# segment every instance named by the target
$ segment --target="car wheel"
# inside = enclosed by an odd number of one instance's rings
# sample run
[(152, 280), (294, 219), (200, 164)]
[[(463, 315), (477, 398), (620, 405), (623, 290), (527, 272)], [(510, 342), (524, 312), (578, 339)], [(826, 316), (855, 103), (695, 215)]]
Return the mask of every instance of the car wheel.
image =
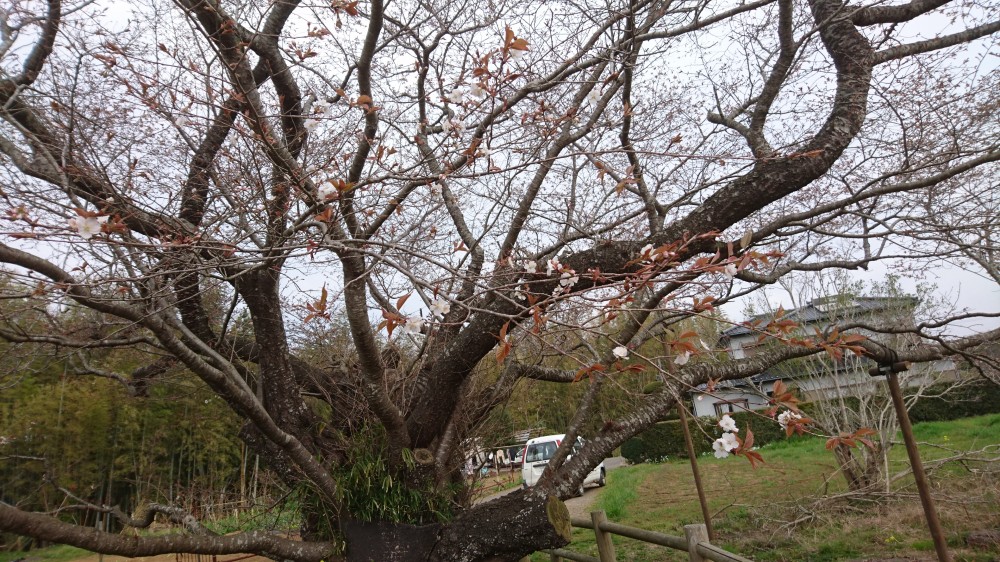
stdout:
[(602, 468), (600, 472), (600, 476), (598, 481), (597, 483), (599, 487), (604, 487), (606, 484), (606, 476), (605, 469)]

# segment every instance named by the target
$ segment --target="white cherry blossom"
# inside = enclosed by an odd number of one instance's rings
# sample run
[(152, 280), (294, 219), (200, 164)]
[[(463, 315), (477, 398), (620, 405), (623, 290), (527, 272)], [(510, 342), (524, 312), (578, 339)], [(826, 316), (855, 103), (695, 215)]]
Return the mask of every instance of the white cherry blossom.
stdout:
[(729, 452), (726, 450), (725, 445), (722, 439), (716, 439), (713, 443), (714, 456), (717, 458), (725, 458), (729, 456)]
[(486, 97), (487, 93), (483, 87), (477, 83), (469, 87), (468, 94), (469, 96), (477, 100), (481, 100)]
[(732, 417), (726, 414), (719, 420), (718, 424), (720, 428), (727, 432), (738, 432), (739, 430), (737, 426), (735, 421)]
[(561, 286), (566, 288), (567, 290), (577, 283), (579, 280), (579, 276), (574, 274), (575, 272), (572, 270), (562, 272), (561, 277), (559, 282)]
[(106, 223), (108, 219), (107, 215), (100, 217), (80, 217), (69, 219), (68, 223), (71, 228), (75, 229), (80, 236), (86, 240), (90, 239), (95, 235), (100, 233), (102, 229), (102, 225)]
[(515, 62), (521, 60), (527, 51), (513, 48), (509, 49), (510, 59)]
[(557, 257), (554, 257), (547, 261), (546, 274), (551, 275), (555, 271), (561, 271), (562, 265)]
[(423, 327), (423, 321), (420, 317), (414, 316), (412, 317), (408, 317), (406, 322), (403, 327), (403, 331), (408, 334), (413, 335), (418, 335)]
[(690, 359), (691, 355), (691, 351), (685, 351), (675, 356), (674, 363), (678, 365), (684, 365), (688, 363)]
[(613, 355), (620, 359), (624, 359), (628, 357), (629, 353), (627, 347), (623, 346), (616, 346), (612, 351)]
[(456, 88), (447, 94), (446, 98), (449, 102), (457, 105), (461, 105), (464, 100), (464, 94), (462, 90)]
[(738, 448), (740, 444), (735, 434), (733, 433), (724, 433), (721, 438), (722, 443), (726, 450), (730, 452)]
[(731, 263), (726, 265), (724, 269), (724, 273), (727, 278), (732, 279), (738, 272), (738, 268), (736, 264)]
[(338, 191), (336, 187), (331, 180), (327, 180), (320, 184), (317, 188), (317, 198), (322, 201), (326, 200), (336, 195)]
[(524, 265), (525, 271), (529, 274), (533, 274), (537, 273), (537, 263), (532, 260), (528, 260)]
[(802, 416), (790, 410), (788, 410), (778, 415), (777, 420), (782, 429), (787, 429), (790, 424), (796, 420), (801, 419)]
[(445, 121), (442, 125), (442, 130), (449, 135), (452, 131), (458, 134), (462, 134), (465, 131), (466, 127), (465, 123), (461, 120), (456, 118), (450, 118)]
[(596, 85), (587, 95), (585, 101), (587, 105), (592, 107), (597, 105), (601, 101), (602, 93)]
[(429, 308), (432, 314), (439, 318), (443, 318), (450, 310), (450, 302), (441, 297), (437, 297), (431, 304)]
[(317, 129), (321, 122), (318, 118), (310, 118), (306, 119), (303, 125), (306, 131), (311, 132)]

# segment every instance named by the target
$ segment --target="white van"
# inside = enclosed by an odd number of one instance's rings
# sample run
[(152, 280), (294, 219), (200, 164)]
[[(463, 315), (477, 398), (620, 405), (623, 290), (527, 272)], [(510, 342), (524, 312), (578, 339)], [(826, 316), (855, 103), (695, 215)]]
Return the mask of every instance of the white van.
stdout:
[[(549, 462), (564, 439), (566, 434), (556, 434), (530, 439), (525, 445), (521, 467), (524, 487), (535, 486)], [(603, 461), (592, 470), (584, 480), (584, 485), (595, 483), (599, 486), (604, 486), (606, 482), (606, 474)], [(570, 456), (583, 446), (583, 440), (578, 437)], [(583, 492), (583, 486), (577, 491), (580, 496)]]

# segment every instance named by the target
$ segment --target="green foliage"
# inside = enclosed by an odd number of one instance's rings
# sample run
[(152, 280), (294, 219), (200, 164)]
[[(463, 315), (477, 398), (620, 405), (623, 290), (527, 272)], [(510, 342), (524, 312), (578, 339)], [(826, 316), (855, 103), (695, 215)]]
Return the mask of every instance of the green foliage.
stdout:
[(281, 501), (277, 506), (258, 507), (204, 522), (206, 528), (218, 534), (227, 534), (257, 530), (280, 531), (298, 531), (301, 525), (301, 508), (299, 503), (293, 500)]
[[(392, 469), (386, 460), (388, 456), (383, 447), (387, 441), (382, 434), (383, 428), (368, 428), (353, 435), (347, 453), (348, 458), (343, 465), (334, 471), (334, 477), (342, 494), (341, 500), (352, 518), (362, 521), (400, 522), (420, 525), (449, 519), (452, 514), (452, 497), (456, 490), (448, 488), (441, 490), (435, 489), (431, 478), (421, 478), (415, 474), (420, 470), (411, 452), (403, 451), (404, 466), (403, 475)], [(306, 506), (307, 510), (325, 510), (329, 508), (314, 500)]]
[[(0, 428), (10, 442), (2, 448), (8, 459), (0, 464), (0, 498), (8, 502), (16, 498), (25, 509), (52, 510), (65, 497), (52, 486), (58, 485), (91, 502), (117, 504), (128, 511), (145, 501), (180, 503), (189, 509), (201, 497), (219, 499), (239, 483), (241, 447), (237, 437), (239, 425), (234, 414), (201, 383), (183, 373), (171, 374), (169, 380), (151, 387), (148, 398), (131, 397), (120, 384), (109, 380), (85, 377), (62, 377), (62, 369), (25, 373), (18, 384), (0, 398)], [(84, 512), (67, 512), (65, 517), (84, 524)], [(117, 358), (120, 365), (128, 358)]]
[(0, 551), (0, 562), (12, 562), (25, 559), (30, 557), (32, 562), (65, 562), (80, 559), (92, 554), (88, 551), (75, 547), (64, 545), (56, 545), (42, 549), (37, 549), (27, 552), (18, 550), (8, 551)]
[(917, 401), (909, 412), (910, 418), (914, 422), (955, 420), (961, 418), (996, 413), (1000, 413), (1000, 386), (987, 381), (983, 380), (961, 386), (950, 391), (942, 396), (937, 396), (945, 388), (946, 384), (929, 387), (925, 392), (930, 397), (924, 397)]
[[(622, 455), (632, 463), (636, 463), (678, 457), (687, 457), (683, 431), (679, 420), (668, 420), (657, 424), (622, 444)], [(758, 412), (740, 412), (731, 415), (740, 429), (739, 436), (744, 438), (747, 426), (753, 431), (755, 447), (798, 437), (788, 438), (777, 422), (763, 416)], [(716, 418), (689, 418), (688, 422), (696, 454), (700, 455), (712, 452), (712, 442), (721, 435)]]

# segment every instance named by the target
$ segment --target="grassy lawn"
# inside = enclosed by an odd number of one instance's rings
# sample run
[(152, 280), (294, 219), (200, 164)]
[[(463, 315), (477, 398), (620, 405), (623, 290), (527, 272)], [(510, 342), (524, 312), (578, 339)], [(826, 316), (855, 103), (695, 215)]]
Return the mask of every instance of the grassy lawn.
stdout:
[[(795, 438), (760, 449), (767, 464), (755, 470), (741, 457), (698, 459), (719, 544), (734, 552), (759, 561), (831, 561), (888, 558), (936, 559), (911, 476), (900, 480), (893, 486), (899, 497), (883, 501), (838, 500), (833, 497), (847, 489), (830, 452), (824, 449), (824, 440), (817, 438)], [(934, 460), (993, 445), (990, 457), (1000, 456), (1000, 414), (946, 422), (929, 422), (914, 426), (924, 462), (930, 467), (938, 511), (955, 559), (979, 562), (1000, 560), (1000, 546), (989, 550), (973, 550), (964, 544), (969, 531), (1000, 528), (1000, 463), (954, 462), (935, 468)], [(702, 521), (688, 460), (680, 459), (658, 464), (646, 464), (622, 468), (609, 473), (609, 483), (594, 505), (594, 510), (604, 509), (615, 522), (674, 535), (683, 535), (683, 525)], [(687, 561), (687, 554), (615, 536), (618, 561)], [(576, 529), (571, 549), (598, 556), (591, 530)], [(890, 471), (896, 475), (909, 465), (901, 442), (891, 452)], [(547, 555), (534, 554), (533, 561), (549, 560)], [(802, 520), (792, 528), (787, 522)]]
[(36, 549), (29, 552), (17, 551), (0, 551), (0, 562), (9, 562), (20, 559), (30, 557), (31, 562), (65, 562), (82, 558), (92, 555), (89, 551), (65, 545), (57, 545), (40, 549)]

